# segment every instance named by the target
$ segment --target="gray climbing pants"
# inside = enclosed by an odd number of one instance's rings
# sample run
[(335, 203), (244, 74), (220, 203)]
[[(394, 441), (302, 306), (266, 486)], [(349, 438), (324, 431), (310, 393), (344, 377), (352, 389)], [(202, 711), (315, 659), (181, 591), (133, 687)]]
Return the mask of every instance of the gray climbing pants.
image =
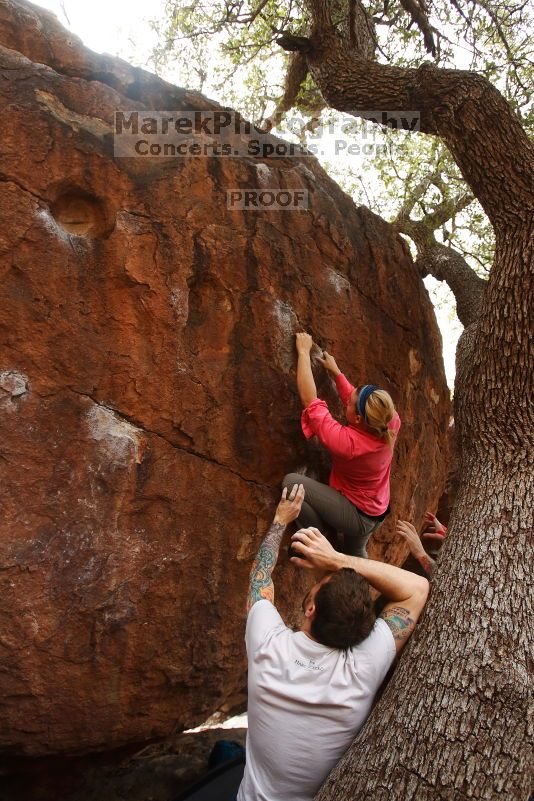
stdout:
[(314, 527), (327, 536), (326, 528), (330, 527), (336, 530), (345, 539), (341, 547), (344, 552), (351, 555), (367, 558), (366, 545), (372, 533), (378, 529), (384, 520), (369, 517), (362, 512), (337, 490), (302, 474), (290, 473), (283, 478), (282, 486), (291, 489), (294, 484), (303, 484), (305, 491), (305, 498), (297, 522), (301, 528)]

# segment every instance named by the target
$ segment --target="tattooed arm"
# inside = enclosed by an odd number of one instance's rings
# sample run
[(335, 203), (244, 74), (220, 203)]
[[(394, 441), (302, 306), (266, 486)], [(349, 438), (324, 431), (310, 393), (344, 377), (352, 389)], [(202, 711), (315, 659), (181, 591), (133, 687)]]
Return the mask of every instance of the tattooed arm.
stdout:
[(411, 616), (410, 609), (403, 606), (399, 606), (388, 604), (381, 613), (380, 617), (385, 620), (393, 635), (397, 652), (398, 653), (412, 634), (416, 624), (418, 615), (415, 618)]
[(258, 600), (266, 599), (274, 603), (274, 585), (272, 579), (272, 573), (277, 561), (280, 545), (286, 526), (282, 523), (273, 521), (262, 543), (254, 561), (251, 571), (247, 605), (248, 612)]
[(436, 563), (434, 559), (430, 555), (424, 552), (416, 557), (421, 566), (428, 576), (431, 577)]
[(373, 560), (350, 556), (336, 552), (328, 541), (316, 528), (300, 529), (292, 538), (292, 547), (294, 552), (299, 553), (301, 557), (294, 557), (290, 560), (301, 567), (324, 570), (330, 572), (345, 567), (352, 568), (366, 579), (371, 585), (389, 600), (380, 617), (385, 620), (393, 635), (397, 652), (402, 649), (412, 632), (426, 602), (430, 585), (427, 579), (394, 566)]
[(281, 541), (285, 530), (288, 524), (297, 518), (300, 512), (304, 498), (304, 486), (295, 484), (288, 495), (287, 487), (283, 489), (282, 497), (276, 511), (274, 519), (263, 541), (252, 565), (247, 602), (247, 613), (257, 601), (264, 599), (274, 602), (274, 585), (272, 579), (272, 573), (277, 561)]

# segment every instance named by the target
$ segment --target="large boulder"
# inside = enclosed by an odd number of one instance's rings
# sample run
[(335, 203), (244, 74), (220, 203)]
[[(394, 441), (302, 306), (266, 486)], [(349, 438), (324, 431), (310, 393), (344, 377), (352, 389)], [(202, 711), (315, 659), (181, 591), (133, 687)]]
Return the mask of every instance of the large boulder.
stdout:
[[(382, 219), (359, 207), (332, 182), (313, 158), (113, 158), (112, 122), (115, 109), (218, 109), (212, 101), (168, 84), (117, 59), (89, 52), (49, 14), (29, 4), (0, 0), (0, 58), (3, 122), (0, 179), (1, 329), (0, 394), (1, 589), (0, 749), (11, 754), (34, 755), (88, 751), (148, 740), (197, 724), (216, 710), (236, 708), (244, 700), (244, 603), (251, 560), (267, 527), (283, 474), (317, 462), (300, 433), (293, 332), (305, 328), (330, 349), (354, 382), (370, 380), (390, 388), (403, 420), (392, 477), (393, 515), (376, 536), (371, 554), (396, 562), (405, 555), (393, 536), (393, 517), (419, 519), (439, 498), (444, 482), (449, 402), (432, 306), (405, 244)], [(228, 210), (226, 190), (237, 187), (295, 187), (309, 191), (310, 209), (293, 213)], [(277, 602), (291, 620), (308, 580), (283, 559), (276, 576)], [(330, 381), (318, 370), (320, 390), (340, 413)]]

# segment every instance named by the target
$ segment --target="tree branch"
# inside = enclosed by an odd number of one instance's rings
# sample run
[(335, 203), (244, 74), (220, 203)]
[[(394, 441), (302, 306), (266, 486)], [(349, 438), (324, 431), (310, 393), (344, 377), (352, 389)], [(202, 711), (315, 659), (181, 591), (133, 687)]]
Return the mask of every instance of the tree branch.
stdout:
[(395, 222), (407, 219), (409, 219), (411, 212), (418, 201), (422, 199), (437, 176), (434, 172), (424, 177), (413, 189), (406, 197), (398, 214)]
[(268, 2), (268, 0), (260, 0), (260, 2), (255, 10), (253, 11), (243, 19), (239, 21), (245, 24), (250, 24), (255, 21), (255, 20), (259, 15)]
[(432, 235), (431, 244), (418, 251), (416, 264), (422, 275), (430, 274), (440, 281), (445, 281), (453, 293), (456, 301), (456, 309), (459, 320), (466, 327), (477, 321), (481, 308), (484, 292), (487, 285), (487, 281), (479, 277), (459, 252), (452, 248), (436, 241)]
[(305, 3), (310, 12), (314, 27), (318, 30), (332, 29), (332, 19), (330, 11), (330, 4), (329, 0), (305, 0)]
[(276, 43), (285, 50), (291, 52), (309, 53), (312, 48), (312, 41), (307, 37), (295, 35), (285, 31), (281, 36), (276, 39)]
[[(506, 229), (510, 224), (517, 225), (525, 221), (532, 206), (532, 179), (534, 151), (514, 111), (494, 86), (482, 76), (472, 72), (438, 68), (427, 63), (416, 69), (406, 69), (362, 59), (349, 42), (329, 25), (319, 29), (319, 20), (326, 17), (327, 0), (305, 0), (307, 8), (313, 16), (315, 33), (310, 37), (311, 47), (307, 46), (307, 58), (311, 74), (328, 104), (338, 110), (362, 117), (368, 116), (369, 110), (400, 111), (420, 114), (420, 131), (439, 136), (448, 147), (473, 193), (479, 200), (495, 228)], [(514, 160), (508, 157), (513, 142)]]
[[(421, 180), (406, 197), (400, 210), (392, 224), (401, 232), (408, 233), (405, 227), (424, 225), (424, 230), (434, 232), (467, 207), (476, 199), (470, 192), (463, 192), (455, 197), (447, 197), (448, 188), (442, 179), (440, 165), (438, 164), (435, 169)], [(434, 208), (432, 212), (426, 214), (423, 220), (413, 220), (410, 216), (416, 204), (421, 201), (431, 185), (436, 186), (442, 194), (443, 198)]]
[(417, 185), (404, 203), (397, 217), (392, 224), (397, 231), (404, 234), (412, 239), (417, 249), (416, 265), (423, 276), (431, 274), (438, 280), (446, 282), (455, 296), (458, 316), (463, 325), (467, 326), (476, 321), (480, 311), (483, 295), (487, 282), (478, 276), (458, 251), (437, 241), (433, 232), (475, 200), (470, 193), (464, 193), (456, 198), (446, 198), (429, 214), (421, 220), (413, 220), (409, 216), (416, 202), (421, 199), (431, 184), (440, 184), (440, 174), (432, 173)]
[(308, 73), (308, 67), (306, 59), (303, 53), (298, 51), (293, 51), (289, 58), (285, 81), (284, 92), (277, 105), (275, 110), (271, 116), (264, 121), (263, 126), (265, 131), (269, 132), (278, 125), (285, 115), (295, 104), (300, 89)]
[(434, 231), (441, 227), (453, 217), (471, 204), (475, 198), (470, 192), (466, 192), (456, 198), (445, 198), (432, 212), (425, 216), (425, 223)]
[(360, 0), (349, 0), (346, 28), (348, 39), (352, 48), (363, 58), (373, 59), (377, 47), (379, 47), (375, 29), (374, 22), (367, 12)]
[(408, 13), (423, 35), (423, 39), (426, 49), (432, 56), (436, 56), (436, 47), (433, 29), (430, 24), (426, 7), (423, 0), (400, 0), (400, 4)]

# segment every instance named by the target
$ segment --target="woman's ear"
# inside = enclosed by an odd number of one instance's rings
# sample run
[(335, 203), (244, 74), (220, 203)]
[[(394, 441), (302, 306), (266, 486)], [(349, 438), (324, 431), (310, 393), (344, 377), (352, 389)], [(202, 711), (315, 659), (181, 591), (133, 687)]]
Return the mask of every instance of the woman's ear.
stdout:
[(351, 425), (360, 425), (362, 420), (361, 414), (360, 416), (355, 409), (347, 409), (345, 415), (346, 413), (346, 418)]

